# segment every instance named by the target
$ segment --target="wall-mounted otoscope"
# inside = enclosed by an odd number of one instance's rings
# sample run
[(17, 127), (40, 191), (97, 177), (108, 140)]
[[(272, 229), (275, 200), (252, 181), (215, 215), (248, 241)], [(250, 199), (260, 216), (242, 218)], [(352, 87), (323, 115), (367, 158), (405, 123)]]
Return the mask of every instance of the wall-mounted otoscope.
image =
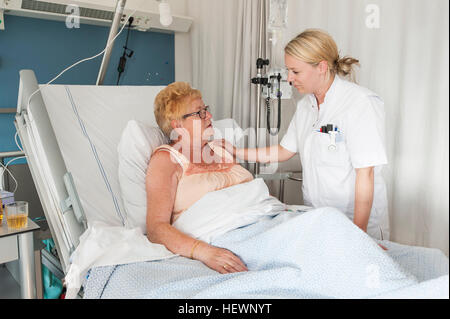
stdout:
[[(258, 92), (261, 92), (264, 99), (267, 111), (267, 130), (272, 135), (276, 135), (279, 133), (281, 124), (281, 99), (290, 99), (292, 96), (291, 84), (287, 82), (287, 74), (285, 70), (279, 69), (271, 69), (266, 75), (262, 76), (262, 70), (264, 66), (268, 66), (271, 61), (259, 58), (257, 61), (257, 68), (258, 72), (257, 77), (251, 79), (251, 83), (258, 85)], [(278, 116), (276, 128), (274, 132), (270, 123), (271, 109), (271, 105), (272, 101), (277, 101), (278, 107)]]

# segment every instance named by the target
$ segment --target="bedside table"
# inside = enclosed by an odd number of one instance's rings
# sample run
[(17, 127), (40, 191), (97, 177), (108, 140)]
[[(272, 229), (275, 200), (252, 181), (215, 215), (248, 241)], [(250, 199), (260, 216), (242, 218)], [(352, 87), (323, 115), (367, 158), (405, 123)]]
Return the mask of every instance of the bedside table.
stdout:
[(16, 260), (20, 261), (19, 262), (21, 297), (24, 299), (36, 299), (36, 282), (35, 267), (34, 252), (33, 233), (41, 228), (28, 217), (27, 227), (17, 230), (8, 228), (5, 221), (3, 223), (0, 227), (0, 263), (4, 263)]

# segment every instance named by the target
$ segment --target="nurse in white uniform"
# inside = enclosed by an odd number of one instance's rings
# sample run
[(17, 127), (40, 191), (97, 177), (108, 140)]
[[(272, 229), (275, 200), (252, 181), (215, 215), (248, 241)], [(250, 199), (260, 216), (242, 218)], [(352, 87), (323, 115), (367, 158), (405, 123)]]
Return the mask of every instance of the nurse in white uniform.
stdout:
[(382, 166), (388, 164), (385, 147), (384, 106), (382, 99), (378, 95), (344, 78), (353, 76), (353, 65), (358, 64), (358, 60), (348, 57), (340, 58), (337, 47), (333, 39), (325, 31), (309, 29), (299, 35), (285, 47), (285, 63), (289, 73), (288, 80), (304, 97), (298, 102), (297, 109), (286, 134), (279, 145), (256, 149), (235, 149), (228, 143), (227, 147), (239, 158), (251, 162), (269, 163), (287, 161), (299, 152), (303, 170), (303, 195), (305, 205), (316, 207), (330, 206), (337, 208), (347, 215), (357, 226), (374, 238), (382, 240), (389, 239), (388, 205), (385, 183), (381, 174)]

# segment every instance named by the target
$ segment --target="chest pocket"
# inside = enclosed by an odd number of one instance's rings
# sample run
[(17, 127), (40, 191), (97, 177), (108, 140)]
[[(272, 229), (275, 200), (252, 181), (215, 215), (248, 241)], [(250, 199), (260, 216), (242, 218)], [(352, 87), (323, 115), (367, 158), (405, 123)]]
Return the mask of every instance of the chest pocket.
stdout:
[(332, 141), (329, 135), (324, 133), (315, 132), (313, 136), (312, 147), (313, 151), (313, 155), (321, 165), (327, 166), (340, 167), (347, 167), (350, 163), (350, 159), (344, 137), (341, 133), (336, 137), (335, 148), (330, 147)]

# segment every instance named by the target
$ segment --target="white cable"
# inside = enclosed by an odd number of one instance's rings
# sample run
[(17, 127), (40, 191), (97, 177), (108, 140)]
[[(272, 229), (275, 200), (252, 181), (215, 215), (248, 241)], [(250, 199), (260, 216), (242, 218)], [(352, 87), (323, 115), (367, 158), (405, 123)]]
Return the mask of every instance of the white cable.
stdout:
[(5, 171), (9, 173), (10, 177), (11, 176), (15, 183), (15, 188), (13, 192), (14, 194), (17, 189), (19, 184), (18, 183), (14, 176), (8, 168), (7, 168), (9, 164), (19, 159), (26, 158), (26, 156), (20, 156), (22, 157), (18, 157), (11, 160), (5, 165), (4, 164), (0, 162), (0, 164), (4, 169), (0, 176), (0, 180), (2, 180)]
[[(112, 43), (114, 43), (115, 39), (120, 35), (127, 24), (127, 22), (132, 15), (137, 12), (138, 9), (136, 9), (123, 21), (126, 21), (122, 27), (119, 32), (111, 41), (107, 43), (106, 47), (99, 53), (89, 58), (86, 58), (77, 62), (69, 67), (65, 69), (54, 78), (47, 83), (43, 88), (45, 88), (67, 71), (79, 64), (94, 59), (103, 54)], [(28, 100), (27, 107), (28, 108), (29, 108), (31, 100), (31, 99), (34, 95), (42, 89), (42, 88), (38, 88), (36, 91), (31, 94)], [(142, 4), (143, 4), (145, 0), (142, 0), (140, 4), (139, 4), (137, 8), (140, 8)]]
[(18, 134), (17, 130), (14, 138), (16, 145), (19, 149), (19, 150), (23, 152), (23, 150), (21, 146), (19, 144), (17, 138)]

